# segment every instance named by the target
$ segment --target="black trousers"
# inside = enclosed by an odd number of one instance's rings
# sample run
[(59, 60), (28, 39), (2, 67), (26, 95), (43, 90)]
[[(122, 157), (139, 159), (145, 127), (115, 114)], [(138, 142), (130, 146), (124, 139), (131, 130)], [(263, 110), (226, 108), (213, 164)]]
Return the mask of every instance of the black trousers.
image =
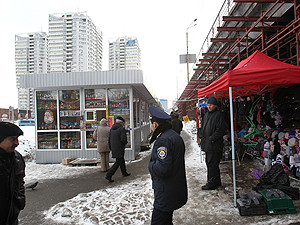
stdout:
[(219, 168), (220, 160), (222, 157), (222, 152), (206, 152), (206, 158), (205, 158), (207, 169), (207, 182), (216, 185), (221, 185), (220, 169)]
[(169, 212), (165, 212), (157, 209), (155, 208), (153, 208), (151, 223), (151, 225), (173, 225), (172, 219), (173, 215), (173, 211)]
[(110, 171), (108, 171), (106, 176), (108, 177), (112, 177), (115, 173), (119, 166), (120, 166), (121, 171), (123, 175), (127, 174), (125, 163), (124, 157), (120, 158), (116, 158), (116, 162), (113, 165), (109, 170)]

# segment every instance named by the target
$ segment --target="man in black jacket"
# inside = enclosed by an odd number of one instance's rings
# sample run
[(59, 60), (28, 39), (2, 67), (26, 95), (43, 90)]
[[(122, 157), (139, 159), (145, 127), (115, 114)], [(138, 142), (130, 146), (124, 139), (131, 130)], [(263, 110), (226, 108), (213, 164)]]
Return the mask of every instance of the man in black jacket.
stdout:
[(112, 177), (115, 173), (119, 166), (124, 177), (130, 175), (130, 173), (127, 173), (126, 168), (124, 156), (125, 151), (125, 147), (127, 143), (127, 138), (126, 131), (124, 127), (125, 120), (121, 117), (119, 115), (116, 119), (116, 123), (114, 124), (110, 130), (109, 137), (109, 147), (112, 152), (112, 158), (116, 158), (116, 162), (114, 164), (109, 170), (107, 173), (105, 178), (110, 182), (114, 182), (114, 180), (112, 180)]
[(153, 225), (164, 224), (172, 224), (173, 211), (180, 208), (187, 203), (187, 187), (184, 156), (185, 152), (185, 146), (182, 138), (175, 131), (171, 129), (170, 119), (172, 117), (159, 108), (153, 106), (149, 107), (150, 119), (150, 127), (153, 132), (152, 136), (150, 140), (150, 144), (155, 141), (152, 150), (152, 154), (148, 166), (152, 181), (152, 187), (154, 190), (154, 202), (151, 223)]
[(177, 112), (173, 112), (172, 114), (171, 112), (171, 116), (172, 118), (171, 119), (172, 129), (178, 133), (180, 135), (181, 132), (183, 127), (182, 121), (178, 118), (179, 116)]
[(207, 184), (201, 187), (204, 190), (212, 190), (217, 189), (218, 186), (221, 186), (221, 181), (219, 165), (222, 157), (223, 145), (223, 136), (225, 132), (225, 122), (222, 113), (218, 109), (218, 104), (216, 98), (212, 96), (208, 98), (207, 103), (208, 112), (204, 115), (201, 128), (198, 134), (201, 141), (200, 145), (202, 150), (206, 153), (205, 159), (207, 167)]
[(21, 135), (23, 135), (23, 131), (17, 126), (11, 123), (4, 122), (0, 122), (0, 225), (14, 225), (18, 224), (18, 217), (20, 210), (24, 209), (25, 205), (25, 191), (24, 187), (25, 167), (25, 163), (21, 154), (14, 149), (19, 145), (18, 138)]

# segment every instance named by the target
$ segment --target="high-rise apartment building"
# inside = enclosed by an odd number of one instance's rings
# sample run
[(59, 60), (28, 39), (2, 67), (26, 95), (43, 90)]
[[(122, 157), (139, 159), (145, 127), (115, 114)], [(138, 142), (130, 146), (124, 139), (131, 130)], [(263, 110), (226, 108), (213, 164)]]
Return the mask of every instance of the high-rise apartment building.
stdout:
[(102, 58), (103, 52), (102, 33), (95, 25), (86, 13), (75, 12), (77, 13), (72, 13), (50, 14), (49, 19), (48, 35), (44, 32), (21, 34), (15, 36), (15, 54), (16, 70), (18, 94), (18, 106), (19, 110), (30, 110), (34, 115), (34, 100), (33, 91), (29, 89), (23, 89), (19, 88), (19, 79), (20, 75), (25, 74), (49, 73), (58, 72), (73, 72), (98, 71), (102, 71)]
[(50, 70), (50, 73), (55, 72), (94, 71), (100, 71), (102, 68), (102, 58), (103, 52), (102, 45), (102, 33), (95, 25), (86, 13), (77, 12), (75, 13), (49, 14), (48, 41), (48, 54)]
[(29, 109), (33, 114), (34, 110), (34, 103), (33, 90), (29, 89), (21, 89), (19, 83), (19, 79), (20, 75), (25, 74), (46, 73), (48, 72), (47, 61), (47, 34), (44, 32), (34, 32), (36, 33), (31, 33), (15, 35), (15, 53), (16, 75), (16, 82), (18, 90), (18, 106), (19, 110), (23, 110), (29, 112)]
[(120, 37), (115, 41), (113, 41), (109, 43), (109, 70), (120, 70), (141, 69), (141, 54), (140, 49), (137, 38), (131, 37)]

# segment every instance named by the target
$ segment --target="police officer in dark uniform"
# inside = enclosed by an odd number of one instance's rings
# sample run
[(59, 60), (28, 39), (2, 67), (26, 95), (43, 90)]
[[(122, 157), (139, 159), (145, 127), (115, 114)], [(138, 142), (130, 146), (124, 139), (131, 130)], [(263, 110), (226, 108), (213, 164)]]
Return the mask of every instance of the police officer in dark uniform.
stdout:
[(152, 187), (154, 190), (154, 207), (153, 209), (151, 223), (156, 225), (161, 224), (165, 225), (168, 224), (172, 224), (173, 211), (180, 208), (187, 203), (187, 187), (184, 156), (185, 152), (185, 145), (181, 136), (173, 130), (170, 121), (171, 117), (161, 109), (153, 106), (149, 107), (150, 119), (150, 126), (153, 134), (150, 140), (150, 144), (155, 141), (152, 149), (152, 153), (148, 168), (150, 172), (152, 181)]

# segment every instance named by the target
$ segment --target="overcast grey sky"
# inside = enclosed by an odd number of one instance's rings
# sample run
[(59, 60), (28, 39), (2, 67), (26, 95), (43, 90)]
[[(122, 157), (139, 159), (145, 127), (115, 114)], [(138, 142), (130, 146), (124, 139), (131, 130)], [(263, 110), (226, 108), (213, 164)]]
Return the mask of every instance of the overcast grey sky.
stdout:
[[(13, 0), (2, 2), (2, 6), (0, 9), (1, 33), (0, 38), (1, 48), (0, 57), (1, 69), (0, 108), (6, 108), (13, 105), (17, 109), (17, 91), (15, 81), (14, 38), (14, 34), (43, 31), (48, 33), (48, 15), (54, 13), (72, 12), (77, 11), (81, 12), (86, 11), (96, 25), (103, 33), (103, 48), (104, 52), (102, 66), (104, 71), (108, 69), (108, 44), (109, 40), (122, 36), (132, 36), (137, 37), (141, 49), (142, 65), (142, 69), (147, 81), (151, 83), (152, 90), (157, 97), (162, 99), (175, 100), (183, 91), (187, 81), (187, 77), (186, 64), (179, 64), (179, 54), (186, 54), (186, 29), (196, 17), (197, 19), (197, 25), (189, 29), (189, 53), (198, 55), (201, 46), (224, 1), (225, 0), (212, 0), (208, 1), (200, 0), (154, 0), (150, 1), (140, 0), (83, 0)], [(190, 64), (191, 73), (190, 78), (192, 75), (192, 64)]]

